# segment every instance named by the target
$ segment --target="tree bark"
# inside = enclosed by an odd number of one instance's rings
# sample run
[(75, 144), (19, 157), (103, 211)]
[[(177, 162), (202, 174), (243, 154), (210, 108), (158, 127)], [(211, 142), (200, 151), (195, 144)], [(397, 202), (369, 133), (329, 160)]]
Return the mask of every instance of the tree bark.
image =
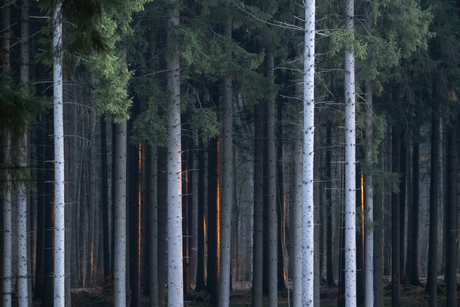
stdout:
[(158, 169), (159, 167), (158, 180), (159, 184), (158, 191), (158, 243), (158, 294), (158, 298), (159, 306), (162, 307), (166, 306), (165, 293), (165, 287), (167, 280), (167, 265), (166, 248), (167, 244), (166, 240), (167, 220), (168, 216), (167, 209), (167, 148), (161, 147), (158, 151)]
[(110, 275), (110, 253), (109, 220), (109, 212), (108, 189), (108, 181), (107, 158), (107, 142), (106, 123), (105, 118), (106, 117), (102, 116), (100, 125), (101, 133), (101, 182), (102, 222), (102, 226), (103, 234), (102, 232), (103, 244), (103, 260), (104, 264), (103, 271), (105, 280), (108, 279)]
[(406, 172), (406, 161), (407, 153), (405, 138), (405, 131), (403, 130), (400, 137), (400, 169), (399, 171), (401, 175), (400, 180), (399, 188), (400, 192), (399, 194), (400, 212), (400, 246), (399, 258), (400, 270), (400, 283), (403, 284), (405, 283), (404, 265), (405, 265), (404, 259), (405, 251), (405, 223), (406, 201), (406, 183), (407, 179)]
[(456, 119), (452, 119), (451, 122), (451, 126), (447, 128), (447, 142), (448, 150), (447, 163), (448, 167), (447, 194), (447, 217), (446, 221), (447, 225), (447, 244), (446, 267), (447, 295), (446, 306), (454, 307), (458, 305), (457, 294), (457, 289), (458, 253), (458, 123)]
[(314, 109), (315, 103), (314, 99), (315, 55), (315, 0), (310, 0), (305, 2), (305, 30), (304, 41), (303, 96), (303, 164), (302, 169), (303, 175), (302, 194), (303, 237), (302, 247), (303, 253), (302, 267), (303, 281), (303, 306), (314, 306), (314, 205), (313, 191), (314, 179)]
[(150, 230), (150, 247), (149, 264), (150, 268), (149, 285), (149, 307), (159, 307), (159, 294), (158, 275), (159, 271), (158, 254), (158, 150), (156, 146), (150, 145), (149, 176), (149, 187), (150, 195), (149, 199), (150, 203), (150, 212), (149, 216)]
[[(400, 244), (400, 200), (399, 195), (393, 192), (391, 201), (392, 205), (391, 213), (392, 215), (391, 224), (392, 222), (391, 231), (392, 253), (392, 298), (392, 306), (400, 306), (400, 252), (399, 248)], [(399, 129), (395, 126), (393, 126), (392, 131), (392, 171), (395, 175), (400, 173), (400, 134)]]
[[(171, 52), (171, 59), (167, 61), (167, 88), (172, 94), (172, 104), (170, 108), (168, 126), (168, 186), (168, 195), (167, 199), (168, 207), (168, 306), (175, 307), (183, 305), (183, 291), (182, 238), (182, 221), (181, 178), (181, 129), (180, 106), (180, 70), (179, 55), (177, 50), (172, 49)], [(175, 9), (169, 12), (168, 23), (168, 28), (167, 45), (172, 48), (173, 44), (171, 31), (172, 27), (179, 26), (179, 19), (177, 10)], [(176, 0), (170, 0), (171, 4), (175, 4)]]
[[(355, 123), (355, 62), (354, 57), (348, 46), (345, 52), (345, 124), (346, 128), (345, 137), (345, 268), (345, 304), (350, 307), (356, 306), (356, 232), (355, 228), (356, 222), (356, 189), (355, 185), (356, 171), (355, 145), (356, 140)], [(354, 26), (354, 0), (346, 0), (346, 31), (352, 31)]]
[(430, 190), (430, 207), (429, 211), (430, 215), (429, 234), (428, 269), (427, 280), (427, 288), (430, 296), (429, 305), (431, 307), (436, 307), (437, 303), (437, 269), (438, 255), (437, 251), (438, 245), (438, 210), (439, 188), (439, 171), (440, 167), (439, 162), (439, 130), (440, 112), (439, 99), (435, 82), (434, 80), (433, 89), (432, 123), (431, 126), (431, 167)]
[(116, 178), (115, 187), (115, 197), (116, 201), (115, 206), (114, 239), (115, 250), (114, 257), (114, 297), (115, 307), (125, 307), (127, 302), (126, 283), (126, 266), (127, 262), (126, 247), (127, 241), (126, 218), (126, 207), (127, 161), (127, 122), (124, 121), (116, 125), (116, 157), (115, 174)]
[(420, 145), (418, 140), (414, 140), (412, 155), (412, 203), (408, 204), (409, 209), (408, 212), (407, 251), (407, 259), (411, 260), (406, 262), (406, 282), (412, 285), (419, 286), (420, 284), (419, 280), (418, 257), (419, 218), (420, 194), (419, 184), (420, 178), (419, 161), (420, 157), (419, 148)]
[(326, 179), (327, 177), (326, 186), (326, 247), (326, 251), (327, 285), (330, 287), (335, 287), (336, 285), (334, 280), (333, 267), (333, 234), (332, 211), (332, 165), (331, 167), (332, 157), (332, 123), (329, 121), (327, 121), (326, 134), (326, 142), (328, 147), (329, 147), (326, 151)]
[[(376, 224), (374, 230), (374, 241), (373, 262), (374, 266), (373, 270), (374, 298), (374, 307), (383, 307), (384, 302), (383, 287), (384, 289), (383, 282), (383, 227), (384, 223), (383, 212), (383, 191), (378, 191), (374, 196), (374, 211), (373, 220)], [(384, 154), (383, 149), (385, 146), (385, 138), (379, 146), (378, 164), (378, 168), (383, 172), (384, 164)]]
[(199, 168), (198, 177), (198, 222), (197, 226), (198, 244), (197, 263), (196, 280), (196, 291), (202, 291), (206, 289), (205, 278), (205, 244), (206, 240), (205, 225), (205, 204), (207, 204), (207, 192), (208, 194), (207, 185), (207, 165), (205, 157), (205, 145), (201, 142), (200, 149), (198, 153), (198, 170)]
[[(229, 73), (223, 78), (223, 94), (222, 117), (223, 121), (222, 134), (222, 199), (220, 211), (221, 216), (220, 221), (221, 222), (220, 229), (221, 234), (220, 251), (221, 258), (220, 263), (219, 298), (219, 307), (224, 307), (229, 306), (230, 288), (231, 238), (231, 224), (234, 188), (233, 167), (232, 163), (233, 149), (232, 127), (233, 105), (232, 97), (233, 93), (232, 88), (232, 79)], [(232, 38), (232, 19), (228, 18), (225, 22), (225, 37), (229, 42)], [(232, 51), (230, 45), (225, 47), (225, 55), (230, 62)]]

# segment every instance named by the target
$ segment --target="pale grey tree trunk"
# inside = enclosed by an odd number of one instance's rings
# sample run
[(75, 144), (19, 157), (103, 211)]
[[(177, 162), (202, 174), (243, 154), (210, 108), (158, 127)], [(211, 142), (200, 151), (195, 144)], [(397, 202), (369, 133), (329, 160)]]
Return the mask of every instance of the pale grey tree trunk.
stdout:
[(315, 69), (314, 65), (315, 59), (315, 0), (309, 0), (305, 2), (305, 24), (304, 77), (303, 84), (304, 88), (303, 105), (303, 116), (304, 120), (303, 125), (303, 179), (302, 183), (303, 197), (302, 201), (303, 213), (303, 258), (302, 262), (303, 280), (303, 306), (314, 306), (314, 199), (313, 195), (314, 181), (314, 108), (315, 104), (314, 99), (314, 79)]
[[(223, 119), (222, 136), (222, 199), (220, 211), (220, 257), (221, 255), (220, 264), (219, 295), (218, 307), (229, 307), (230, 289), (231, 238), (231, 225), (234, 187), (232, 158), (233, 154), (232, 122), (233, 112), (233, 102), (232, 79), (228, 73), (223, 79), (223, 102), (222, 115)], [(232, 27), (232, 19), (228, 18), (225, 22), (225, 36), (230, 42)], [(231, 47), (227, 46), (224, 50), (228, 60), (231, 61)]]
[(150, 270), (149, 293), (149, 307), (158, 307), (158, 262), (158, 199), (157, 195), (158, 187), (158, 151), (156, 146), (150, 146), (150, 217), (150, 253), (149, 260)]
[[(267, 161), (268, 193), (268, 221), (269, 225), (268, 240), (269, 263), (268, 264), (268, 306), (277, 306), (277, 267), (278, 259), (277, 248), (278, 228), (276, 204), (276, 165), (277, 161), (276, 150), (276, 133), (276, 113), (275, 102), (273, 98), (270, 98), (267, 103)], [(274, 56), (272, 51), (268, 50), (266, 55), (267, 65), (267, 77), (274, 83)]]
[[(11, 289), (12, 261), (12, 211), (11, 213), (12, 206), (11, 175), (7, 170), (6, 174), (4, 199), (3, 228), (3, 258), (3, 307), (11, 307), (12, 302)], [(3, 62), (3, 72), (8, 72), (10, 69), (10, 58), (9, 54), (10, 44), (10, 0), (3, 0), (4, 7), (3, 10), (3, 28), (5, 29), (3, 43), (3, 48), (6, 52)], [(4, 137), (4, 166), (11, 166), (11, 136), (8, 132)]]
[(116, 125), (116, 156), (117, 158), (115, 168), (115, 210), (114, 233), (114, 297), (115, 307), (125, 307), (127, 298), (126, 287), (126, 264), (127, 260), (126, 255), (127, 240), (126, 219), (126, 192), (127, 170), (127, 122), (126, 120)]
[[(12, 262), (12, 215), (11, 210), (12, 204), (11, 181), (11, 176), (8, 171), (6, 174), (5, 191), (3, 202), (3, 234), (4, 238), (3, 245), (3, 278), (3, 307), (11, 307), (12, 303), (11, 288)], [(4, 152), (4, 165), (7, 166), (11, 161), (11, 139), (8, 134), (5, 138), (6, 142)]]
[[(177, 50), (172, 50), (167, 65), (167, 88), (172, 94), (172, 104), (170, 108), (168, 127), (168, 161), (167, 170), (168, 194), (167, 198), (168, 210), (168, 306), (173, 307), (183, 306), (183, 278), (182, 223), (181, 166), (181, 129), (180, 106), (180, 70), (179, 55)], [(178, 10), (174, 10), (170, 12), (168, 20), (168, 29), (167, 44), (170, 48), (173, 44), (171, 36), (171, 28), (179, 25)], [(177, 0), (170, 0), (170, 3), (174, 5)]]
[(61, 3), (57, 3), (53, 18), (54, 25), (53, 28), (53, 49), (54, 53), (53, 64), (54, 100), (54, 146), (55, 150), (54, 154), (55, 174), (55, 196), (54, 200), (55, 212), (55, 227), (54, 278), (54, 306), (64, 306), (65, 302), (65, 203), (64, 148), (64, 141), (63, 104), (63, 85), (62, 62), (62, 20)]
[[(30, 294), (28, 272), (29, 267), (28, 246), (28, 236), (27, 232), (28, 226), (28, 210), (27, 194), (25, 182), (28, 178), (26, 174), (21, 177), (25, 181), (20, 182), (18, 189), (18, 279), (18, 307), (25, 307), (30, 305)], [(23, 0), (21, 11), (21, 54), (20, 77), (20, 82), (23, 87), (29, 82), (29, 42), (28, 44), (29, 31), (28, 0)], [(28, 136), (26, 128), (19, 145), (20, 149), (20, 168), (27, 168), (27, 142)], [(23, 90), (27, 90), (25, 86)]]
[[(373, 238), (374, 234), (373, 229), (374, 227), (371, 222), (373, 222), (373, 191), (372, 174), (365, 174), (365, 185), (364, 189), (366, 209), (365, 214), (366, 226), (364, 231), (365, 239), (365, 272), (364, 276), (365, 284), (365, 307), (374, 307), (374, 291), (373, 278), (374, 240)], [(367, 165), (371, 165), (372, 163), (373, 122), (372, 103), (372, 92), (370, 82), (368, 82), (366, 86), (366, 135), (365, 133), (366, 141), (365, 155)]]
[[(353, 307), (357, 305), (356, 296), (356, 216), (356, 189), (355, 144), (356, 140), (355, 125), (355, 62), (354, 57), (347, 45), (345, 53), (345, 130), (346, 128), (345, 137), (345, 304), (349, 307)], [(354, 0), (346, 0), (346, 31), (353, 31), (354, 15)]]

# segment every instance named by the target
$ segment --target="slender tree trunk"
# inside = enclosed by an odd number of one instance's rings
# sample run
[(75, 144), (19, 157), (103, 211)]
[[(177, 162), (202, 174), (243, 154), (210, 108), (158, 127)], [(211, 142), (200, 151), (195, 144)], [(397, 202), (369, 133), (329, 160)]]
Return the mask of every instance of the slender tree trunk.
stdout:
[(439, 130), (440, 112), (439, 99), (435, 82), (434, 80), (433, 89), (432, 123), (431, 132), (431, 168), (430, 191), (430, 205), (429, 214), (430, 218), (429, 231), (429, 240), (428, 263), (427, 286), (428, 292), (430, 296), (429, 305), (431, 307), (436, 307), (437, 303), (437, 268), (438, 256), (437, 252), (438, 246), (438, 210), (439, 188), (439, 171), (440, 167), (439, 162)]
[[(183, 305), (183, 285), (182, 246), (182, 216), (181, 185), (181, 130), (180, 107), (180, 85), (179, 80), (180, 74), (179, 53), (175, 50), (171, 53), (171, 58), (167, 63), (167, 85), (168, 89), (172, 94), (173, 103), (170, 108), (168, 127), (168, 201), (167, 199), (168, 207), (168, 306), (177, 307)], [(172, 27), (179, 25), (178, 10), (174, 10), (170, 12), (168, 20), (168, 29), (167, 46), (173, 46), (171, 35)], [(175, 4), (176, 0), (170, 0), (171, 4)]]
[[(11, 307), (12, 301), (11, 289), (12, 263), (12, 193), (11, 174), (7, 171), (5, 181), (5, 191), (3, 199), (3, 252), (2, 256), (3, 262), (3, 307)], [(3, 3), (3, 28), (5, 29), (3, 43), (4, 57), (2, 65), (3, 65), (3, 72), (9, 72), (10, 68), (10, 0), (5, 0)], [(11, 137), (10, 133), (6, 133), (4, 137), (4, 166), (11, 166)]]
[(201, 142), (200, 149), (198, 153), (198, 170), (199, 168), (198, 177), (198, 222), (197, 226), (198, 236), (198, 249), (197, 260), (196, 283), (195, 291), (202, 291), (206, 289), (205, 278), (205, 235), (206, 237), (205, 228), (205, 204), (207, 204), (207, 175), (207, 163), (205, 163), (205, 145)]
[[(345, 124), (346, 128), (345, 139), (345, 269), (345, 305), (351, 307), (356, 306), (356, 233), (355, 229), (356, 221), (356, 198), (355, 185), (356, 181), (355, 152), (355, 143), (356, 139), (355, 124), (355, 62), (354, 57), (348, 46), (345, 53)], [(346, 0), (346, 31), (352, 31), (354, 26), (354, 0)]]
[(419, 182), (420, 178), (419, 161), (420, 156), (419, 149), (419, 141), (414, 139), (412, 157), (412, 203), (409, 204), (408, 217), (407, 250), (407, 259), (411, 261), (406, 261), (406, 281), (412, 285), (419, 286), (418, 259), (419, 216), (420, 196)]
[(167, 148), (162, 147), (158, 149), (158, 167), (159, 169), (158, 176), (158, 231), (158, 298), (159, 306), (162, 307), (166, 306), (165, 293), (165, 287), (167, 280), (167, 262), (166, 251), (167, 241), (166, 243), (167, 236), (166, 232), (167, 228), (167, 219), (168, 215), (167, 210)]
[(149, 261), (150, 269), (149, 292), (149, 307), (158, 307), (159, 290), (158, 279), (158, 265), (159, 267), (158, 258), (158, 150), (156, 146), (150, 146), (149, 176), (150, 196), (150, 213), (149, 217), (150, 223), (150, 250)]
[[(364, 276), (365, 290), (365, 307), (374, 307), (374, 285), (373, 281), (374, 275), (374, 230), (373, 232), (374, 225), (365, 227), (364, 231), (365, 239), (365, 272)], [(368, 82), (366, 86), (366, 118), (367, 120), (365, 137), (367, 142), (366, 147), (365, 157), (367, 164), (371, 165), (373, 163), (372, 158), (373, 152), (372, 152), (373, 130), (372, 90), (370, 82)], [(373, 199), (374, 195), (373, 190), (373, 180), (371, 174), (366, 174), (365, 177), (365, 187), (364, 187), (366, 212), (365, 215), (365, 225), (370, 225), (374, 220), (373, 212), (374, 208)]]
[(263, 105), (260, 101), (255, 107), (254, 124), (255, 131), (254, 140), (254, 220), (253, 243), (253, 273), (252, 296), (252, 307), (262, 307), (263, 285), (263, 218), (264, 214), (263, 207), (263, 174), (264, 172), (263, 165)]
[(331, 167), (332, 157), (332, 123), (329, 121), (327, 121), (326, 134), (326, 142), (328, 147), (329, 147), (326, 151), (326, 175), (327, 179), (326, 184), (326, 207), (327, 205), (326, 214), (326, 249), (327, 285), (330, 287), (335, 287), (336, 285), (334, 280), (333, 263), (333, 234), (332, 211), (332, 165)]
[(446, 265), (447, 295), (446, 306), (453, 307), (458, 306), (457, 293), (457, 286), (458, 280), (457, 276), (458, 266), (458, 123), (454, 118), (451, 122), (451, 126), (447, 128), (447, 142), (448, 150), (447, 163), (448, 167), (447, 194), (447, 217), (446, 221), (447, 225), (447, 246)]
[[(271, 98), (267, 103), (267, 166), (268, 188), (268, 232), (268, 243), (269, 245), (267, 249), (268, 253), (268, 306), (277, 306), (277, 247), (278, 229), (276, 203), (276, 154), (275, 137), (276, 119), (275, 102)], [(274, 60), (272, 52), (267, 50), (267, 78), (273, 78)]]
[(196, 284), (197, 259), (198, 253), (198, 220), (199, 222), (198, 213), (198, 196), (199, 192), (198, 187), (198, 176), (199, 172), (197, 171), (198, 167), (198, 136), (195, 130), (192, 142), (192, 151), (190, 152), (191, 158), (191, 167), (192, 171), (189, 175), (190, 181), (191, 182), (190, 187), (191, 194), (190, 199), (190, 276), (192, 282), (193, 280)]
[(62, 21), (61, 4), (57, 3), (53, 18), (54, 22), (53, 43), (53, 47), (56, 52), (54, 56), (53, 68), (54, 96), (54, 119), (55, 157), (54, 161), (55, 165), (55, 197), (54, 201), (55, 211), (55, 257), (54, 272), (55, 276), (54, 283), (55, 287), (54, 292), (54, 306), (64, 306), (66, 298), (65, 295), (65, 201), (64, 197), (65, 193), (64, 163), (64, 152), (63, 93), (62, 50)]
[[(221, 223), (220, 227), (221, 237), (220, 252), (221, 256), (220, 265), (219, 296), (219, 307), (224, 307), (229, 306), (230, 288), (231, 238), (231, 224), (234, 188), (233, 187), (233, 167), (232, 163), (233, 149), (232, 127), (233, 105), (232, 97), (233, 93), (232, 88), (232, 78), (227, 74), (223, 80), (223, 100), (222, 117), (223, 121), (222, 134), (222, 199), (220, 211), (221, 215)], [(225, 22), (225, 37), (231, 42), (232, 26), (232, 19), (228, 18)], [(230, 45), (225, 48), (225, 53), (227, 60), (231, 59), (232, 51)]]
[[(374, 202), (374, 210), (373, 221), (376, 223), (374, 229), (374, 242), (373, 261), (374, 267), (373, 271), (374, 297), (374, 307), (383, 307), (384, 298), (383, 291), (383, 227), (384, 223), (383, 214), (383, 191), (377, 191), (374, 197), (373, 204)], [(385, 140), (383, 140), (379, 146), (378, 164), (378, 168), (382, 171), (384, 167), (383, 158), (384, 156), (383, 149), (385, 146)]]
[(107, 142), (106, 123), (105, 118), (106, 117), (102, 116), (100, 125), (101, 131), (101, 175), (102, 217), (102, 230), (103, 246), (104, 278), (108, 279), (110, 275), (110, 254), (109, 221), (109, 212), (108, 189), (108, 181), (107, 158)]
[(315, 103), (314, 99), (315, 51), (315, 0), (310, 0), (305, 2), (305, 29), (304, 46), (303, 93), (303, 165), (302, 169), (303, 175), (302, 199), (303, 217), (303, 258), (302, 262), (303, 280), (303, 306), (314, 306), (314, 202), (313, 195), (314, 173), (314, 110)]
[(399, 187), (400, 193), (399, 192), (400, 204), (400, 252), (399, 256), (400, 272), (400, 283), (403, 284), (405, 283), (404, 265), (405, 239), (405, 223), (406, 201), (406, 183), (407, 179), (406, 172), (406, 163), (407, 151), (405, 139), (405, 131), (401, 131), (400, 142), (400, 169), (399, 171), (401, 175)]
[[(399, 248), (400, 244), (400, 199), (398, 194), (392, 192), (392, 200), (391, 198), (392, 207), (391, 211), (392, 217), (391, 224), (392, 222), (391, 230), (392, 252), (392, 306), (399, 306), (400, 304), (400, 252)], [(400, 134), (399, 129), (395, 126), (393, 126), (392, 133), (392, 171), (395, 175), (400, 173)]]
[[(18, 277), (18, 306), (22, 307), (29, 306), (31, 297), (30, 298), (31, 291), (29, 284), (30, 277), (29, 274), (29, 265), (28, 228), (29, 213), (28, 210), (28, 194), (25, 183), (29, 178), (28, 172), (23, 178), (24, 181), (20, 183), (18, 191)], [(29, 81), (29, 4), (28, 0), (23, 0), (21, 10), (21, 51), (20, 80), (21, 86), (24, 86), (23, 90), (26, 95), (27, 88), (26, 86)], [(26, 125), (26, 129), (20, 141), (20, 168), (27, 168), (28, 152), (28, 128)]]
[(127, 299), (126, 286), (126, 268), (127, 260), (126, 249), (127, 241), (126, 218), (127, 220), (126, 210), (127, 158), (127, 122), (124, 121), (116, 125), (116, 157), (115, 174), (116, 178), (115, 185), (115, 197), (116, 201), (115, 206), (114, 239), (115, 250), (114, 257), (114, 297), (115, 307), (125, 307)]
[(181, 184), (182, 194), (182, 214), (183, 218), (182, 223), (183, 261), (183, 281), (184, 297), (188, 297), (190, 294), (191, 285), (190, 287), (190, 257), (189, 222), (190, 202), (189, 177), (190, 163), (189, 165), (190, 150), (189, 143), (183, 140), (182, 149), (183, 152), (182, 157), (182, 180)]

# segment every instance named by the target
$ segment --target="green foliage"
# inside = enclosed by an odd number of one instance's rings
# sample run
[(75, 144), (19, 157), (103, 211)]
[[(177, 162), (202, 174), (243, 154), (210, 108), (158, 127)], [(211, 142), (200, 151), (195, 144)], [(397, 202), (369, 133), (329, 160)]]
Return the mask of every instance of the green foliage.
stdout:
[(190, 116), (191, 126), (192, 129), (199, 131), (204, 143), (220, 134), (221, 125), (218, 121), (217, 115), (215, 111), (209, 108), (194, 108)]

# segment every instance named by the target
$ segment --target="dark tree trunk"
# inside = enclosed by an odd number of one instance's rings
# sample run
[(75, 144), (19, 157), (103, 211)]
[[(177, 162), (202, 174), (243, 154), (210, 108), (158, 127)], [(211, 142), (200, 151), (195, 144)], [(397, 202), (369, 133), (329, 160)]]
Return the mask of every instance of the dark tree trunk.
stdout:
[(285, 246), (285, 223), (286, 219), (285, 215), (286, 211), (286, 204), (284, 182), (284, 168), (283, 166), (284, 162), (283, 158), (284, 154), (283, 143), (283, 133), (282, 124), (283, 106), (282, 102), (277, 104), (277, 134), (276, 138), (277, 152), (277, 178), (278, 182), (277, 197), (278, 230), (277, 234), (278, 240), (278, 270), (277, 274), (278, 286), (277, 284), (278, 291), (282, 291), (286, 289), (285, 277), (284, 256), (283, 250)]
[[(37, 140), (39, 145), (37, 149), (37, 158), (38, 162), (37, 177), (37, 195), (38, 201), (37, 208), (36, 253), (35, 276), (35, 286), (34, 297), (37, 298), (41, 297), (43, 289), (44, 262), (45, 244), (45, 228), (46, 206), (51, 206), (51, 204), (46, 204), (48, 199), (46, 195), (46, 181), (51, 181), (51, 178), (47, 178), (46, 166), (46, 147), (47, 145), (46, 128), (45, 124), (40, 124), (37, 134)], [(45, 116), (42, 123), (45, 123), (46, 118)]]
[[(40, 296), (42, 300), (40, 305), (43, 307), (53, 306), (54, 298), (54, 277), (52, 272), (54, 272), (54, 186), (52, 182), (54, 182), (54, 169), (50, 162), (46, 167), (45, 176), (46, 180), (45, 187), (45, 238), (44, 264), (43, 285), (43, 290)], [(53, 138), (48, 137), (45, 144), (46, 148), (46, 161), (54, 161), (54, 153)], [(53, 124), (52, 120), (53, 116), (49, 112), (47, 117), (47, 136), (53, 136)]]
[(210, 305), (217, 305), (218, 295), (219, 263), (218, 229), (219, 222), (218, 219), (219, 210), (218, 205), (218, 185), (219, 173), (218, 166), (219, 168), (218, 153), (218, 139), (214, 139), (209, 142), (208, 161), (208, 237), (208, 254), (207, 261), (208, 259), (207, 270), (207, 290), (210, 294)]
[(436, 86), (434, 83), (433, 88), (433, 97), (431, 135), (431, 168), (430, 191), (430, 207), (429, 211), (430, 215), (429, 238), (428, 264), (427, 287), (430, 297), (429, 307), (436, 307), (437, 303), (437, 267), (438, 257), (437, 253), (438, 243), (438, 210), (439, 188), (439, 172), (440, 168), (439, 159), (439, 137), (440, 109)]
[(339, 276), (338, 285), (339, 289), (338, 294), (338, 307), (344, 307), (345, 305), (345, 249), (345, 217), (343, 213), (341, 213), (341, 217), (340, 218), (341, 222), (340, 233), (339, 256)]
[[(139, 240), (140, 206), (140, 186), (141, 182), (140, 155), (140, 148), (137, 146), (128, 146), (128, 174), (129, 182), (128, 195), (129, 199), (128, 216), (129, 237), (128, 241), (129, 259), (129, 278), (131, 298), (131, 307), (136, 307), (140, 305), (140, 257), (139, 253), (140, 249)], [(133, 114), (137, 114), (138, 107), (138, 103), (135, 103), (133, 107)], [(132, 128), (132, 120), (130, 120), (127, 125)]]
[[(357, 304), (360, 305), (364, 302), (364, 254), (363, 237), (364, 233), (363, 216), (363, 205), (362, 175), (362, 171), (361, 167), (357, 162), (356, 167), (356, 214), (361, 216), (357, 220), (357, 221), (361, 220), (361, 222), (357, 224), (356, 243), (356, 271), (357, 287), (356, 292)], [(357, 158), (363, 158), (363, 152), (362, 148), (358, 147), (357, 150)]]
[(167, 165), (167, 149), (161, 146), (158, 153), (158, 288), (158, 298), (160, 307), (166, 306), (165, 295), (165, 288), (167, 277), (167, 267), (166, 260), (167, 262), (166, 249), (166, 238), (167, 216), (167, 171), (166, 173)]
[(197, 262), (196, 285), (196, 291), (201, 291), (206, 289), (205, 280), (205, 235), (206, 237), (204, 225), (205, 221), (205, 204), (207, 204), (208, 197), (207, 193), (208, 193), (207, 171), (208, 172), (206, 160), (205, 146), (202, 143), (201, 146), (198, 157), (199, 168), (198, 187), (198, 232), (198, 247)]
[[(376, 222), (374, 230), (374, 307), (384, 307), (383, 282), (383, 224), (384, 221), (383, 216), (383, 191), (376, 191), (374, 198), (374, 215), (373, 219), (375, 223)], [(383, 140), (379, 147), (378, 166), (382, 172), (384, 168), (383, 158), (384, 158), (383, 148), (385, 144)]]
[[(391, 211), (392, 217), (391, 221), (392, 223), (391, 229), (392, 251), (392, 300), (392, 307), (399, 307), (400, 305), (400, 248), (399, 250), (400, 242), (400, 199), (398, 194), (392, 193), (391, 205), (392, 209)], [(392, 133), (392, 172), (396, 174), (400, 174), (400, 136), (399, 129), (395, 126), (393, 126)]]
[[(116, 201), (115, 196), (115, 186), (116, 178), (115, 174), (116, 174), (115, 170), (116, 160), (116, 124), (112, 122), (111, 127), (111, 165), (111, 204), (112, 219), (111, 223), (112, 227), (111, 232), (112, 243), (111, 246), (111, 254), (115, 256), (115, 243), (113, 239), (114, 237), (115, 214), (115, 205)], [(114, 274), (114, 262), (112, 260), (110, 270), (110, 276)]]
[(451, 120), (451, 126), (447, 128), (447, 144), (448, 148), (447, 153), (448, 178), (447, 183), (447, 217), (446, 221), (448, 233), (447, 238), (446, 272), (447, 286), (447, 295), (446, 306), (454, 307), (458, 305), (457, 292), (458, 250), (458, 136), (457, 132), (458, 126), (456, 119)]
[(104, 275), (107, 279), (110, 275), (110, 252), (109, 241), (110, 243), (109, 234), (109, 220), (108, 185), (107, 158), (107, 142), (106, 125), (105, 118), (101, 117), (100, 127), (101, 129), (101, 193), (102, 209), (103, 249)]
[(400, 169), (399, 171), (401, 175), (400, 178), (399, 190), (400, 190), (399, 198), (400, 206), (400, 245), (400, 280), (401, 284), (405, 284), (404, 268), (405, 242), (404, 237), (405, 239), (405, 213), (406, 205), (405, 207), (406, 199), (406, 147), (404, 139), (405, 132), (401, 130), (400, 143)]
[(255, 113), (254, 117), (255, 127), (254, 156), (255, 160), (254, 165), (254, 220), (253, 243), (253, 276), (252, 303), (254, 307), (262, 307), (263, 280), (263, 263), (264, 259), (263, 254), (264, 239), (263, 241), (264, 208), (263, 201), (264, 197), (263, 192), (263, 187), (264, 183), (263, 176), (263, 124), (263, 104), (259, 102), (259, 104), (255, 106)]
[(419, 219), (420, 194), (419, 183), (420, 179), (419, 162), (420, 155), (419, 150), (419, 140), (414, 140), (412, 156), (412, 203), (408, 205), (408, 220), (407, 243), (407, 259), (411, 261), (406, 261), (406, 282), (416, 286), (420, 285), (418, 267), (418, 251)]
[(327, 285), (330, 287), (335, 287), (336, 285), (334, 280), (333, 267), (333, 236), (332, 213), (332, 169), (331, 165), (332, 159), (332, 123), (328, 120), (326, 131), (326, 142), (328, 147), (329, 147), (326, 151), (326, 203), (327, 208), (326, 211), (326, 241), (327, 265), (326, 263), (327, 271)]
[(190, 232), (190, 275), (191, 281), (196, 282), (196, 278), (198, 246), (198, 179), (198, 136), (195, 135), (191, 141), (191, 147), (189, 163), (191, 171), (189, 174), (189, 179), (190, 183), (189, 187), (190, 201), (190, 220), (189, 224)]

